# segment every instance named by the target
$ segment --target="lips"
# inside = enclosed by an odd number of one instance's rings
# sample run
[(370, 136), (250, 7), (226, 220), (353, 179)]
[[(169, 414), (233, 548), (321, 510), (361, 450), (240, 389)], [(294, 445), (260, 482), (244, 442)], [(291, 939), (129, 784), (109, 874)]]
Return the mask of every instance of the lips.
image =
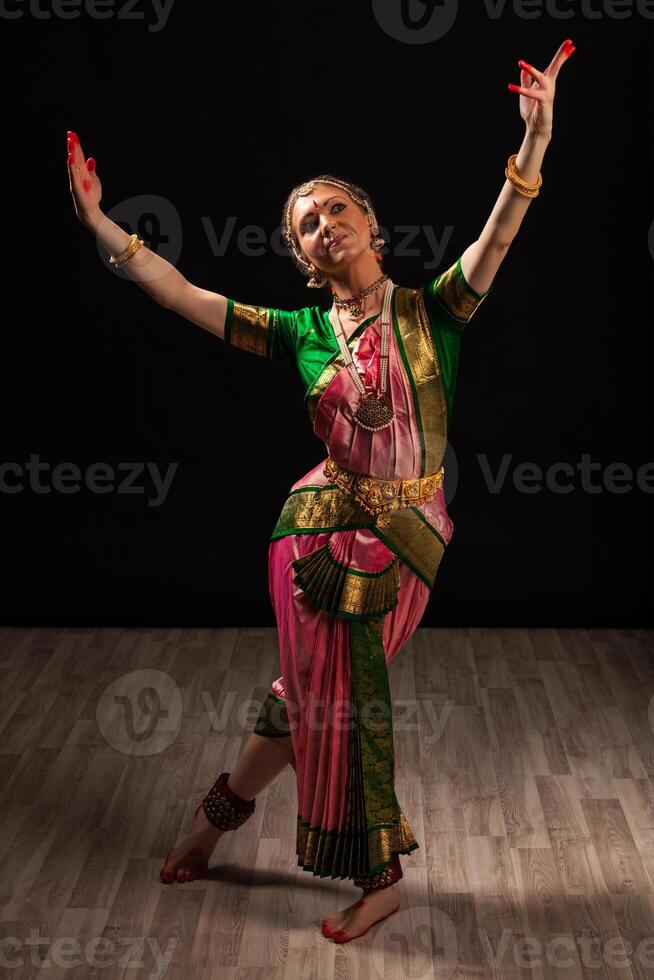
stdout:
[(327, 249), (330, 250), (337, 244), (345, 237), (346, 237), (346, 233), (343, 233), (335, 238), (330, 244)]

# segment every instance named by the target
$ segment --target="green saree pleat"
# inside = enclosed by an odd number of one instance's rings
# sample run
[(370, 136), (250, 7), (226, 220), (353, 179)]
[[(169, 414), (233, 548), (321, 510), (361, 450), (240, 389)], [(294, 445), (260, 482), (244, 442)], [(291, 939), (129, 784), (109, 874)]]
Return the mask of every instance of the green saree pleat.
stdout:
[(320, 876), (344, 877), (376, 874), (390, 865), (392, 853), (408, 854), (419, 846), (397, 800), (394, 789), (394, 762), (392, 712), (388, 673), (383, 646), (383, 616), (363, 620), (349, 620), (351, 710), (348, 755), (348, 788), (344, 825), (339, 831), (326, 831), (310, 827), (298, 818), (297, 845), (298, 864)]

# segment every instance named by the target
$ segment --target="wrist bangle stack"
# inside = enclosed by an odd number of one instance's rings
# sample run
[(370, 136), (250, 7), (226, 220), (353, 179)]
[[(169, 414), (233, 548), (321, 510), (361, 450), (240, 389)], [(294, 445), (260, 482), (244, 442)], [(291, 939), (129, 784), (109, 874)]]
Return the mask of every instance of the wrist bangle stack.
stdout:
[(144, 243), (143, 239), (139, 239), (137, 234), (132, 234), (130, 237), (130, 241), (126, 249), (119, 256), (110, 256), (109, 262), (118, 268), (128, 261), (132, 256)]
[(539, 189), (542, 184), (542, 176), (540, 172), (537, 181), (533, 184), (528, 183), (521, 178), (517, 173), (515, 169), (515, 161), (517, 158), (517, 153), (509, 157), (507, 166), (505, 170), (505, 175), (519, 193), (529, 198), (536, 198), (539, 194)]

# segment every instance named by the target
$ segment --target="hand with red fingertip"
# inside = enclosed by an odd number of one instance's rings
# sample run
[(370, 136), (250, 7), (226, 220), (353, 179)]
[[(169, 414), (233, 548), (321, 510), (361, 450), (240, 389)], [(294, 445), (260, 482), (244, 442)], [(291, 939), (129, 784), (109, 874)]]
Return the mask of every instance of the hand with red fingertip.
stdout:
[(520, 113), (530, 134), (551, 137), (553, 120), (553, 107), (557, 77), (562, 66), (577, 49), (571, 40), (567, 39), (559, 48), (547, 69), (541, 72), (522, 59), (517, 62), (521, 70), (520, 85), (508, 84), (509, 90), (519, 93), (520, 97), (519, 103)]
[(69, 179), (69, 185), (73, 199), (76, 214), (79, 220), (86, 225), (92, 224), (101, 212), (99, 206), (102, 195), (102, 187), (96, 171), (96, 160), (90, 156), (86, 162), (79, 139), (75, 132), (67, 131), (67, 159)]

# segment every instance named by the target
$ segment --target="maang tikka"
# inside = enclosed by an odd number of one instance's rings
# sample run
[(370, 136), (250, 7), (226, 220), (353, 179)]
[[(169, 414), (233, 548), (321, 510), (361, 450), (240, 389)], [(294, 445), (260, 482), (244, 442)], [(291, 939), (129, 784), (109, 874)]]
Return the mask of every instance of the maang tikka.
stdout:
[(291, 218), (294, 206), (298, 197), (304, 197), (312, 193), (316, 184), (325, 184), (336, 187), (341, 190), (353, 201), (365, 210), (371, 234), (371, 248), (378, 254), (386, 243), (379, 233), (379, 228), (375, 213), (368, 195), (360, 188), (330, 175), (321, 175), (299, 186), (288, 200), (282, 218), (282, 239), (288, 248), (295, 263), (308, 278), (307, 284), (308, 288), (320, 288), (328, 284), (324, 274), (301, 255), (295, 234), (292, 228)]

